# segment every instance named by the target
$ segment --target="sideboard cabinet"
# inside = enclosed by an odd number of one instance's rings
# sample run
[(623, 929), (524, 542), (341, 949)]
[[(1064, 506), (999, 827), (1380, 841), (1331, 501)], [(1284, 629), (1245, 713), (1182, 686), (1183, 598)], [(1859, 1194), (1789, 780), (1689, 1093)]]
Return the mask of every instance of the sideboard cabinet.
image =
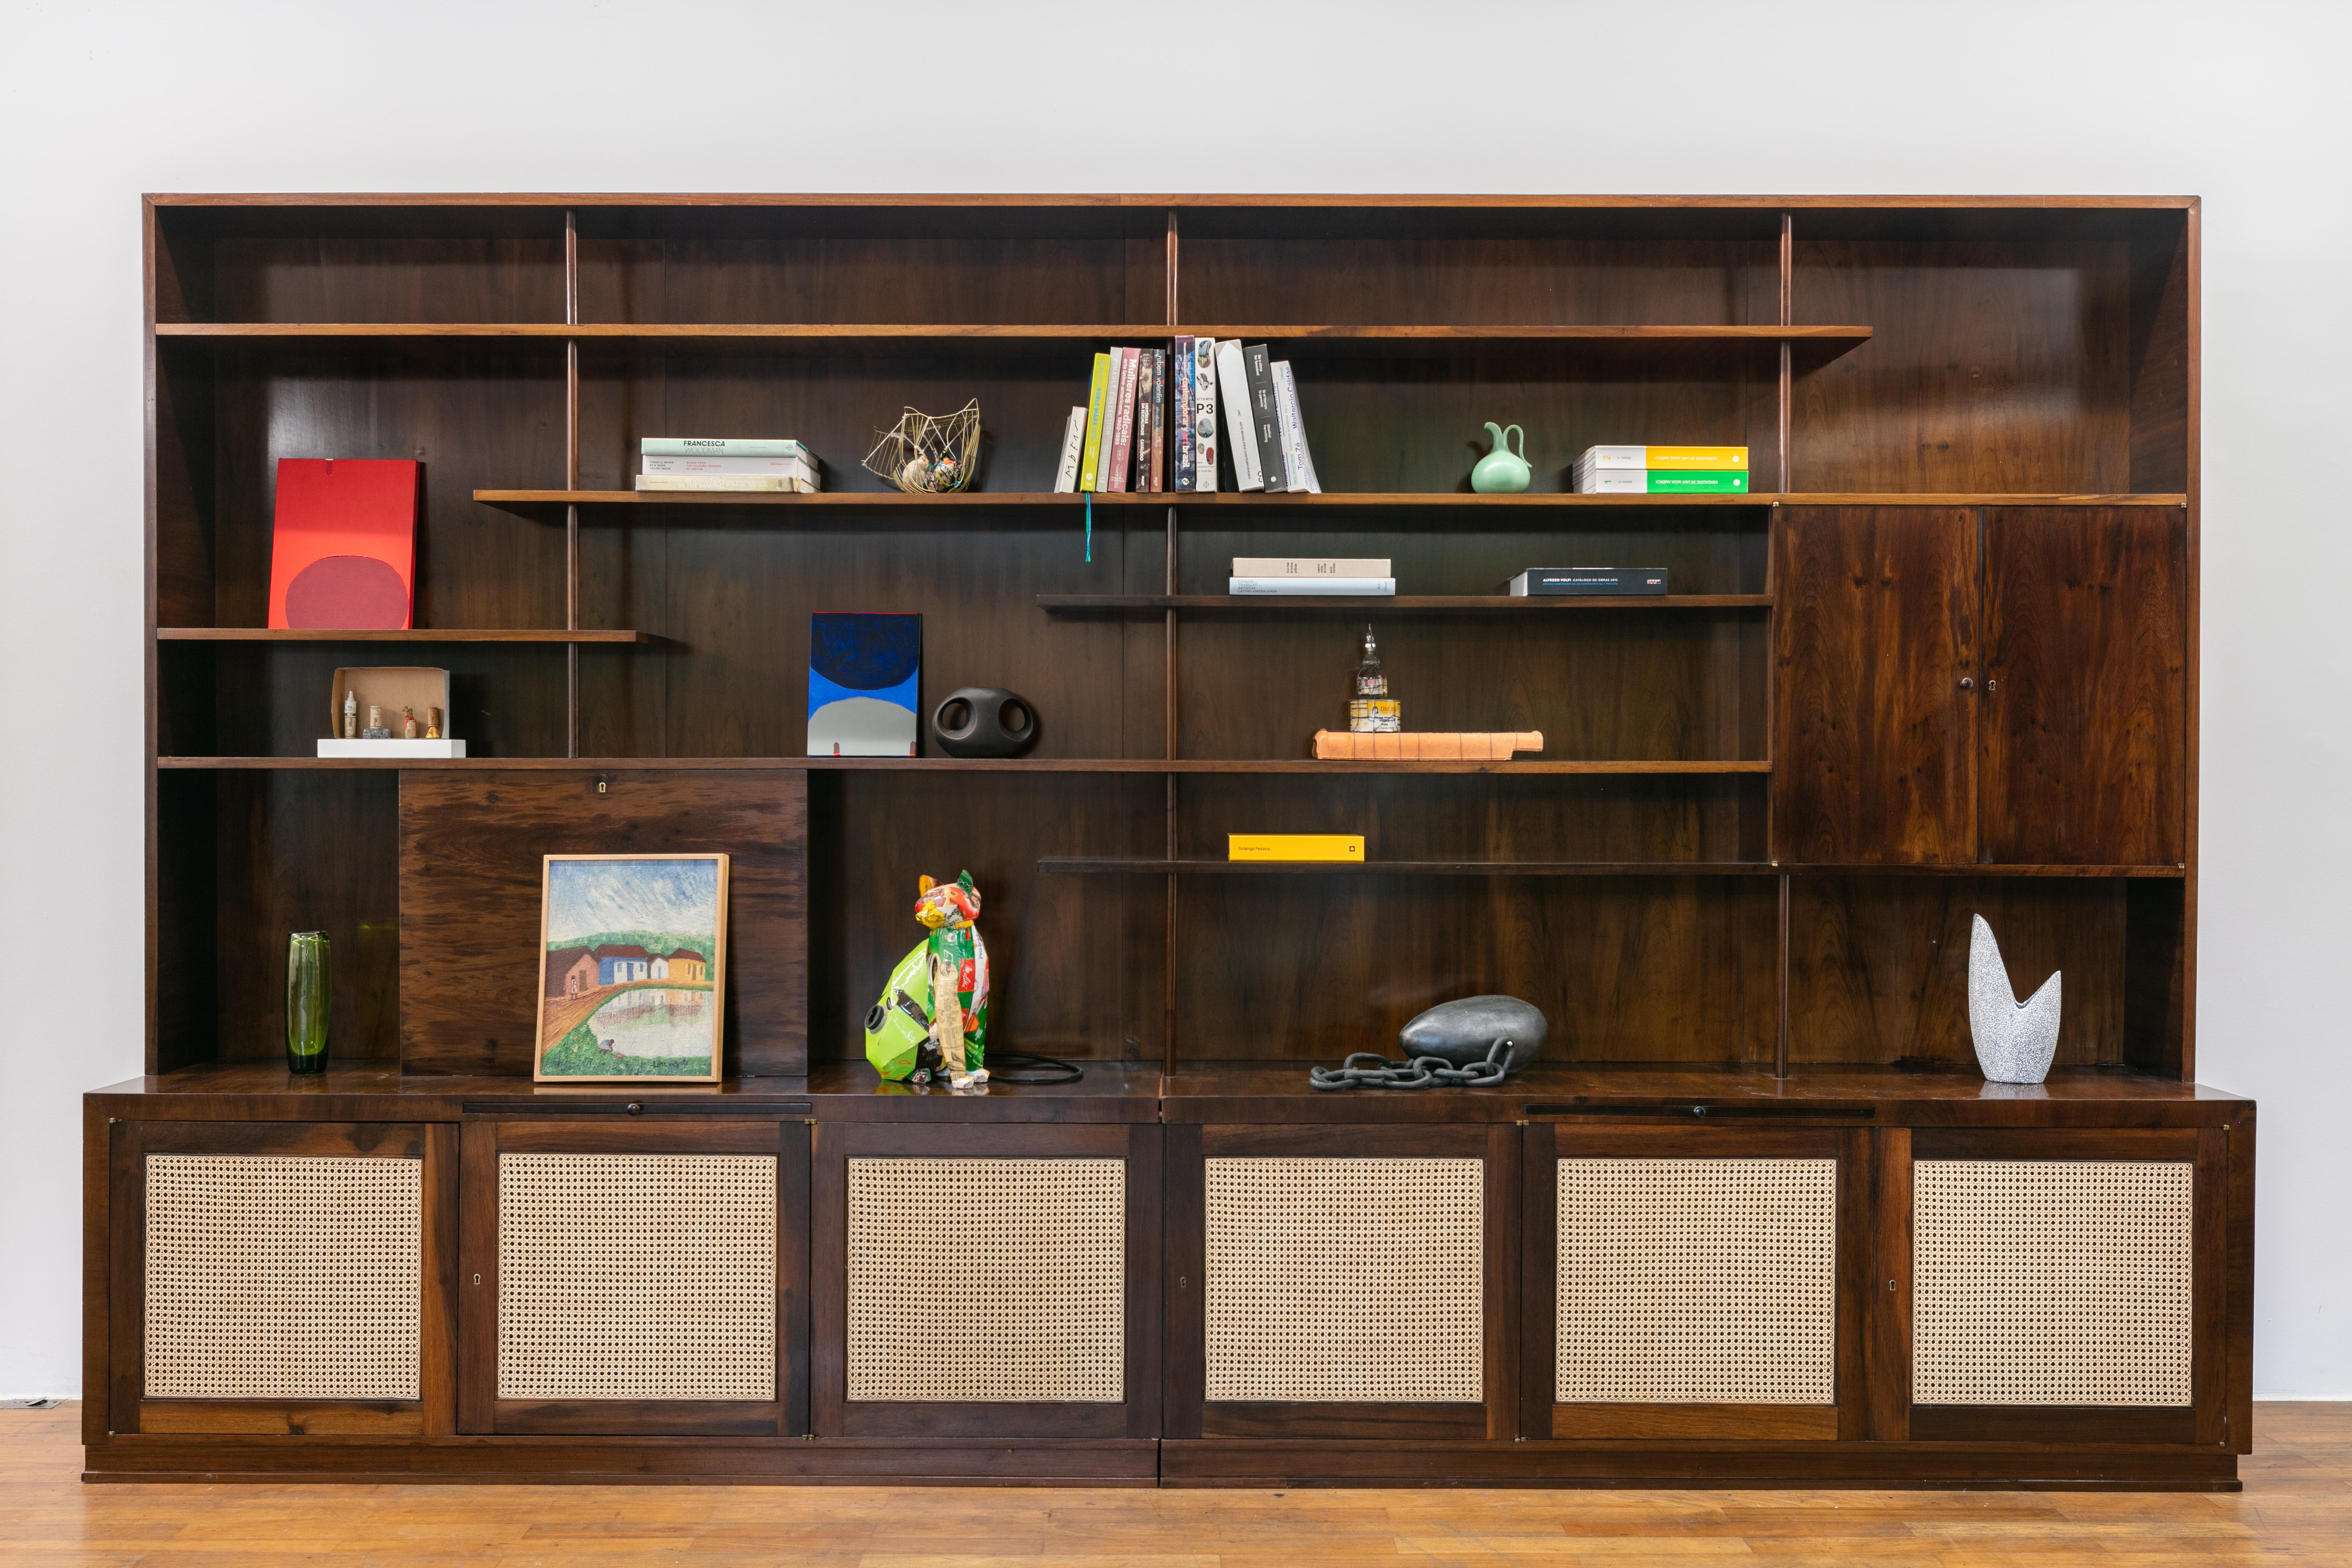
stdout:
[[(1174, 1484), (2231, 1487), (2249, 1440), (2255, 1107), (2196, 1079), (2200, 210), (2195, 198), (334, 195), (147, 197), (147, 879), (145, 1073), (86, 1099), (86, 1460), (89, 1478)], [(731, 856), (722, 1081), (708, 1086), (532, 1082), (541, 856), (718, 851)], [(1099, 350), (1204, 336), (1266, 343), (1291, 366), (1321, 489), (1054, 491), (1063, 429)], [(275, 470), (282, 458), (407, 458), (422, 464), (412, 628), (363, 634), (267, 626)], [(916, 878), (971, 871), (982, 894), (1002, 1047), (1068, 1059), (1081, 1079), (961, 1094), (879, 1081), (862, 1060), (862, 1018), (910, 942)], [(922, 707), (963, 686), (1016, 690), (1040, 721), (1020, 758), (808, 756), (809, 616), (849, 608), (922, 616)], [(1542, 1060), (1483, 1089), (1310, 1090), (1307, 1067), (1383, 1047), (1430, 1005), (1479, 992), (1523, 996), (1550, 1023)], [(373, 663), (446, 668), (457, 761), (318, 758), (333, 672)], [(1369, 623), (1411, 729), (1540, 731), (1540, 747), (1498, 762), (1317, 763)], [(2046, 1084), (1987, 1084), (1967, 1025), (1968, 943), (1982, 914), (2022, 992), (2063, 971), (2065, 1017)], [(818, 455), (820, 494), (636, 491), (640, 441), (685, 435), (795, 437)], [(1718, 495), (1574, 493), (1580, 451), (1631, 442), (1745, 447), (1748, 489)], [(986, 436), (970, 489), (910, 497), (861, 467), (879, 428), (977, 400)], [(1402, 592), (1375, 600), (1232, 598), (1236, 555), (1387, 557)], [(287, 933), (316, 930), (336, 956), (328, 1070), (289, 1077), (280, 1046)], [(1549, 564), (1664, 568), (1661, 595), (1514, 598), (1510, 577)], [(1230, 834), (1360, 832), (1362, 866), (1233, 864)], [(1534, 477), (1520, 495), (1469, 490), (1486, 421), (1522, 426)]]

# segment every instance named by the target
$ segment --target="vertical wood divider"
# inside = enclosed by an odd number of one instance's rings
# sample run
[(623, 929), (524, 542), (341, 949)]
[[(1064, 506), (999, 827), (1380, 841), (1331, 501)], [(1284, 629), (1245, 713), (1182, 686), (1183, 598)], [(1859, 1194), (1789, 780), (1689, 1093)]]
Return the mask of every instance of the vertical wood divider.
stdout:
[(2201, 200), (2186, 210), (2182, 240), (2186, 286), (2185, 369), (2185, 553), (2187, 579), (2184, 733), (2192, 739), (2185, 752), (2183, 923), (2179, 1081), (2196, 1082), (2198, 926), (2200, 879), (2199, 757), (2201, 708)]
[[(1174, 1073), (1177, 1058), (1178, 876), (1172, 869), (1166, 878), (1163, 979), (1163, 1073)], [(1172, 607), (1164, 612), (1164, 757), (1172, 761), (1179, 756), (1178, 706), (1178, 616)], [(1178, 211), (1168, 210), (1166, 227), (1164, 317), (1171, 334), (1180, 317), (1180, 242)], [(1179, 506), (1172, 501), (1167, 508), (1163, 591), (1171, 597), (1179, 592)], [(1165, 826), (1164, 853), (1171, 863), (1180, 857), (1179, 778), (1172, 773), (1164, 776)]]
[[(565, 489), (575, 492), (580, 486), (580, 390), (578, 339), (572, 336), (565, 341)], [(565, 547), (566, 630), (579, 629), (579, 522), (577, 503), (566, 504)], [(580, 325), (578, 300), (578, 241), (575, 212), (567, 208), (564, 218), (564, 278), (565, 320), (567, 326)], [(580, 647), (576, 642), (566, 646), (567, 680), (567, 757), (576, 758), (579, 753), (580, 704)]]
[(1785, 873), (1778, 879), (1777, 918), (1777, 967), (1776, 1003), (1777, 1008), (1775, 1076), (1785, 1080), (1790, 1074), (1790, 987), (1791, 878)]
[[(1764, 754), (1777, 767), (1777, 710), (1780, 610), (1778, 602), (1777, 570), (1781, 530), (1790, 524), (1787, 515), (1777, 502), (1768, 513), (1765, 591), (1774, 598), (1767, 616)], [(1776, 1018), (1775, 1076), (1786, 1079), (1790, 1070), (1790, 882), (1785, 875), (1780, 879), (1777, 902)], [(1792, 467), (1792, 348), (1785, 336), (1779, 345), (1776, 432), (1780, 492), (1794, 492)], [(1783, 329), (1793, 325), (1793, 213), (1784, 208), (1780, 217), (1778, 319)], [(1767, 858), (1777, 862), (1780, 853), (1777, 832), (1777, 777), (1771, 773), (1765, 775)]]
[[(1785, 336), (1780, 343), (1777, 437), (1779, 449), (1780, 491), (1791, 494), (1795, 489), (1792, 473), (1792, 353), (1790, 342)], [(1786, 209), (1781, 213), (1779, 259), (1779, 324), (1785, 328), (1793, 325), (1793, 214)]]

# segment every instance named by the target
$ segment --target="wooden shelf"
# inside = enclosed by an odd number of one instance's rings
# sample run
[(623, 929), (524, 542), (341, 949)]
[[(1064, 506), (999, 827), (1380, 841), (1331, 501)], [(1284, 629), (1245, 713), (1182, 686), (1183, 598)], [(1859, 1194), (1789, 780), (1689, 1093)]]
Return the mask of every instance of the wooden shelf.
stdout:
[(852, 758), (841, 757), (630, 758), (473, 757), (456, 759), (164, 756), (155, 759), (159, 769), (197, 771), (295, 771), (357, 769), (514, 770), (600, 772), (628, 770), (806, 770), (824, 772), (932, 772), (1174, 774), (1376, 773), (1425, 774), (1488, 773), (1665, 776), (1769, 773), (1772, 764), (1764, 761), (1509, 761), (1411, 763), (1296, 759), (1262, 760)]
[(656, 640), (652, 634), (635, 630), (495, 629), (456, 630), (434, 628), (366, 629), (159, 627), (154, 636), (161, 641), (289, 643), (352, 643), (366, 642), (430, 644), (486, 643), (588, 644), (645, 644)]
[(971, 323), (881, 323), (468, 322), (158, 322), (158, 338), (236, 342), (296, 340), (508, 340), (750, 349), (764, 353), (831, 353), (918, 348), (929, 352), (1076, 351), (1112, 342), (1151, 343), (1188, 335), (1272, 342), (1290, 353), (1436, 355), (1465, 350), (1564, 350), (1612, 355), (1799, 345), (1811, 365), (1869, 342), (1874, 330), (1866, 325), (1694, 324)]
[(1517, 596), (1498, 595), (1038, 595), (1037, 605), (1047, 612), (1187, 610), (1193, 611), (1302, 610), (1395, 612), (1625, 610), (1740, 610), (1769, 608), (1774, 600), (1770, 595), (1624, 595), (1580, 596), (1539, 595)]
[[(1360, 492), (1311, 494), (1171, 491), (1097, 493), (1092, 498), (1097, 506), (1166, 506), (1261, 509), (1328, 508), (1367, 510), (1417, 508), (1475, 510), (1529, 508), (1669, 509), (1695, 507), (1847, 506), (2018, 507), (2186, 507), (2185, 494), (1756, 492), (1739, 495), (1591, 495), (1549, 492), (1484, 496), (1465, 492)], [(722, 505), (781, 507), (822, 510), (867, 508), (1028, 509), (1083, 506), (1086, 495), (1046, 492), (978, 492), (915, 497), (894, 491), (794, 493), (482, 489), (472, 492), (477, 502), (503, 507), (583, 505)]]
[(1343, 862), (1238, 862), (1210, 858), (1062, 857), (1039, 858), (1037, 868), (1042, 873), (1131, 875), (1381, 874), (1386, 875), (1479, 877), (1635, 877), (1685, 876), (1719, 877), (1838, 876), (2122, 879), (2179, 879), (2185, 875), (2182, 868), (2150, 866), (1962, 865), (1951, 866), (1801, 864), (1789, 862), (1665, 860), (1614, 862), (1475, 860), (1437, 860)]

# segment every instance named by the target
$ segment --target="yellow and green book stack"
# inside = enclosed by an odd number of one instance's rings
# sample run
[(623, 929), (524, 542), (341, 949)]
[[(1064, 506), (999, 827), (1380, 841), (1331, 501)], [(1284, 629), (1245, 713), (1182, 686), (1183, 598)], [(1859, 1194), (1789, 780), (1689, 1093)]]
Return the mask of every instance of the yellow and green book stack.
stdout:
[(1748, 491), (1748, 448), (1740, 447), (1691, 446), (1596, 446), (1587, 448), (1574, 464), (1574, 491), (1580, 494), (1743, 494)]

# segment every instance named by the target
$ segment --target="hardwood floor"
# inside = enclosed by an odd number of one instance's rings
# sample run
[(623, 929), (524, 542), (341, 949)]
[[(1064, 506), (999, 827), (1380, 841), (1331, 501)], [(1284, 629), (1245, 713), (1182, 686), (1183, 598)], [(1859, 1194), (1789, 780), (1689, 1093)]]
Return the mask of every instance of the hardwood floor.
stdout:
[(77, 1406), (0, 1413), (0, 1559), (14, 1568), (436, 1568), (444, 1564), (786, 1564), (846, 1568), (1334, 1568), (1346, 1564), (1738, 1564), (1742, 1568), (1958, 1568), (2017, 1562), (2041, 1565), (2352, 1564), (2352, 1405), (2261, 1405), (2242, 1494), (1587, 1491), (1228, 1491), (988, 1489), (80, 1485)]

